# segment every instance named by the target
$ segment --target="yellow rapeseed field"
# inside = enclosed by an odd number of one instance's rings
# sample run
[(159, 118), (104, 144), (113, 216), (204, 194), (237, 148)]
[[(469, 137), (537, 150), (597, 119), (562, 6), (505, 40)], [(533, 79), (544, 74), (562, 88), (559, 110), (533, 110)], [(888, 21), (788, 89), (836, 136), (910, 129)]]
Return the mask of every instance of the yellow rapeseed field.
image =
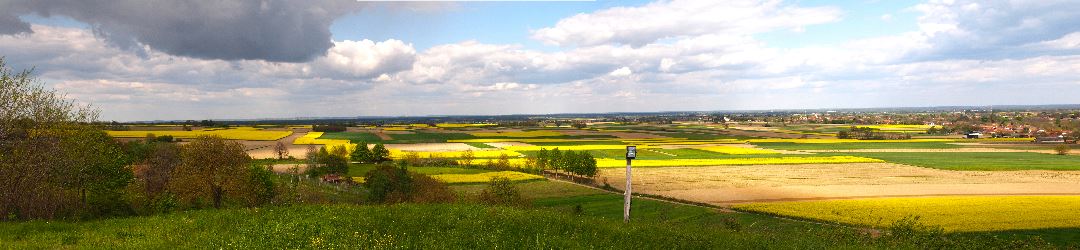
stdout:
[(463, 139), (447, 140), (447, 142), (456, 143), (482, 143), (505, 142), (521, 142), (525, 143), (534, 142), (571, 142), (594, 141), (598, 141), (600, 140), (586, 139), (561, 139), (539, 138), (541, 139), (533, 138), (486, 138), (484, 139)]
[[(777, 157), (755, 158), (737, 158), (715, 159), (679, 159), (657, 160), (634, 160), (632, 165), (642, 167), (663, 167), (686, 166), (708, 166), (731, 165), (765, 165), (788, 164), (822, 164), (845, 163), (882, 163), (886, 161), (877, 159), (861, 157), (847, 156), (814, 156), (812, 157)], [(598, 167), (625, 167), (625, 160), (605, 158), (597, 159)]]
[(111, 136), (121, 138), (140, 138), (145, 137), (149, 134), (153, 134), (156, 136), (171, 136), (175, 138), (181, 138), (188, 139), (206, 135), (214, 135), (219, 136), (225, 139), (236, 140), (267, 141), (277, 140), (291, 135), (294, 132), (286, 130), (281, 131), (277, 130), (266, 130), (250, 127), (240, 127), (236, 128), (223, 129), (219, 128), (187, 131), (106, 131)]
[(726, 154), (737, 155), (762, 154), (778, 154), (778, 152), (768, 150), (753, 148), (736, 147), (728, 146), (711, 146), (707, 147), (702, 147), (698, 149)]
[(310, 132), (303, 136), (298, 138), (294, 140), (293, 144), (300, 145), (324, 145), (328, 150), (340, 146), (344, 146), (349, 153), (355, 150), (357, 145), (352, 143), (348, 140), (338, 139), (319, 139), (325, 132)]
[(554, 131), (526, 131), (486, 132), (480, 132), (468, 133), (477, 137), (502, 137), (523, 138), (542, 137), (546, 137), (563, 136), (564, 134)]
[(766, 203), (756, 203), (733, 206), (738, 209), (794, 217), (858, 225), (879, 227), (886, 226), (907, 216), (918, 216), (921, 223), (933, 226), (940, 226), (947, 231), (960, 232), (1011, 230), (1052, 228), (1073, 228), (1080, 227), (1080, 196), (952, 196), (946, 197), (892, 198)]
[(541, 176), (511, 171), (501, 171), (499, 172), (489, 172), (474, 174), (446, 174), (432, 175), (431, 177), (450, 184), (469, 183), (484, 183), (489, 182), (491, 178), (498, 177), (504, 177), (509, 179), (512, 181), (523, 181), (544, 179)]
[[(616, 150), (625, 149), (627, 145), (562, 145), (558, 146), (512, 146), (504, 147), (504, 149), (518, 151), (538, 151), (542, 149), (551, 150), (558, 148), (560, 150), (572, 150), (576, 151), (587, 150)], [(638, 146), (638, 148), (653, 148), (650, 146)]]
[[(399, 159), (403, 158), (410, 153), (417, 153), (422, 158), (442, 157), (447, 158), (458, 158), (463, 156), (466, 151), (404, 151), (396, 149), (389, 149), (391, 158)], [(512, 158), (516, 158), (522, 155), (520, 153), (510, 150), (473, 150), (473, 157), (478, 158), (497, 158), (504, 154)]]

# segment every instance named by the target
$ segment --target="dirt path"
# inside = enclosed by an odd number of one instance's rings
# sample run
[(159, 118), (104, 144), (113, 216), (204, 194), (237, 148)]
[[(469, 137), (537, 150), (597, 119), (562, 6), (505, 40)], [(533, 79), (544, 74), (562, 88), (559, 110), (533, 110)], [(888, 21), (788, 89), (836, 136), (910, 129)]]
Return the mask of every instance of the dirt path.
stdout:
[[(979, 195), (1080, 194), (1080, 171), (953, 171), (924, 168), (888, 163), (861, 163), (857, 164), (819, 164), (651, 168), (639, 168), (634, 171), (635, 191), (678, 199), (717, 205), (727, 205), (742, 202), (832, 199), (956, 195)], [(621, 169), (601, 169), (600, 176), (614, 183), (623, 183), (625, 172)]]
[[(276, 158), (276, 155), (274, 151), (274, 145), (278, 142), (276, 141), (243, 141), (247, 149), (247, 153), (254, 159), (265, 159)], [(306, 135), (308, 132), (294, 132), (294, 133), (277, 141), (283, 141), (288, 149), (289, 155), (296, 158), (305, 158), (306, 151), (309, 146), (314, 146), (316, 150), (324, 146), (322, 145), (297, 145), (292, 143), (295, 139)]]

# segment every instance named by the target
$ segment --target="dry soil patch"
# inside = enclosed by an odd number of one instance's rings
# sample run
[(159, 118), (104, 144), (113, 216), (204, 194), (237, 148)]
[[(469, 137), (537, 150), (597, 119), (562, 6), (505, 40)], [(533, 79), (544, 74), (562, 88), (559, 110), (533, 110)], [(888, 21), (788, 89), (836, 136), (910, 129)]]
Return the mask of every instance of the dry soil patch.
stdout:
[[(755, 165), (743, 166), (636, 168), (633, 173), (634, 191), (718, 205), (758, 201), (802, 200), (905, 196), (969, 195), (1038, 194), (1080, 194), (1080, 172), (1031, 170), (1027, 171), (953, 171), (924, 168), (888, 163), (859, 163), (851, 164)], [(624, 180), (625, 173), (623, 168), (600, 169), (600, 178), (620, 188)]]

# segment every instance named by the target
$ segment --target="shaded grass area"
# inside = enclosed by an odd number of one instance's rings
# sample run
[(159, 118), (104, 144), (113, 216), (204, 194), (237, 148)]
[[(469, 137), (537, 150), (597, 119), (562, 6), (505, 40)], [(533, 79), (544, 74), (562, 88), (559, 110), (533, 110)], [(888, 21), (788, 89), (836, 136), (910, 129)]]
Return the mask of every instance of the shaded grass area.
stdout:
[(950, 170), (975, 170), (990, 171), (1013, 170), (1080, 170), (1080, 156), (1072, 155), (1058, 155), (1022, 152), (919, 152), (917, 153), (858, 153), (824, 154), (828, 155), (847, 155), (874, 158), (890, 162), (930, 168)]
[(464, 144), (466, 144), (477, 148), (496, 148), (493, 146), (489, 145), (485, 143), (475, 142), (468, 142)]
[[(1051, 229), (1021, 230), (1002, 231), (990, 233), (995, 236), (1010, 240), (1024, 240), (1033, 237), (1038, 237), (1061, 248), (1070, 249), (1080, 249), (1080, 228), (1053, 228)], [(966, 233), (961, 235), (978, 235), (983, 233)]]
[(841, 150), (864, 149), (940, 149), (961, 148), (964, 146), (939, 142), (867, 142), (845, 143), (805, 143), (783, 142), (758, 142), (753, 144), (763, 148), (783, 150)]

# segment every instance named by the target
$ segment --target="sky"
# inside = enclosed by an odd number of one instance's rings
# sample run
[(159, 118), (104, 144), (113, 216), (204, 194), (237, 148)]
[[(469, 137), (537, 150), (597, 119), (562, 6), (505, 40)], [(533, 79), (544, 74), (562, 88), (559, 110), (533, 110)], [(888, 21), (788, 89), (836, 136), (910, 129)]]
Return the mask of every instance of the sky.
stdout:
[(381, 2), (342, 0), (285, 1), (273, 0), (206, 1), (0, 0), (0, 54), (9, 68), (32, 69), (41, 82), (84, 104), (101, 109), (101, 120), (125, 121), (380, 116), (466, 115), (845, 108), (975, 105), (1080, 104), (1080, 14), (1080, 2), (1047, 0), (977, 1), (956, 0), (728, 1)]

